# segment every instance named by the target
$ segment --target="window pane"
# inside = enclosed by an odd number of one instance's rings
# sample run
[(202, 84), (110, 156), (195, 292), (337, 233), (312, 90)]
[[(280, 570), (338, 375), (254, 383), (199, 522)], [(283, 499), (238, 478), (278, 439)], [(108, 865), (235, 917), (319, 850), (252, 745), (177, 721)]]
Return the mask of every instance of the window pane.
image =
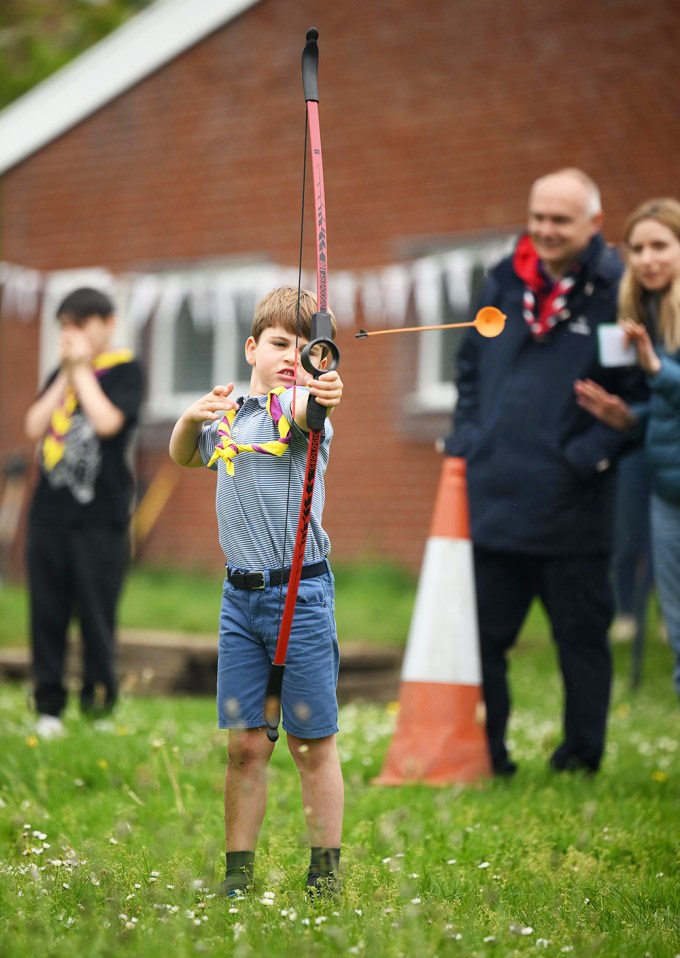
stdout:
[[(472, 312), (478, 305), (486, 275), (484, 264), (477, 262), (473, 267), (470, 282), (470, 306), (466, 309), (455, 308), (450, 305), (445, 286), (443, 299), (445, 312), (444, 323), (467, 322), (473, 318)], [(448, 331), (443, 335), (451, 337), (445, 343), (446, 348), (441, 351), (444, 361), (441, 371), (445, 382), (457, 382), (458, 377), (457, 356), (467, 328), (456, 330)]]
[(235, 305), (236, 321), (235, 350), (236, 358), (234, 376), (236, 382), (249, 383), (252, 371), (245, 358), (244, 345), (250, 334), (251, 327), (255, 305), (255, 297), (243, 294), (237, 296)]
[[(440, 334), (441, 340), (438, 352), (438, 367), (436, 371), (436, 378), (438, 382), (449, 383), (457, 379), (456, 357), (465, 333), (467, 329), (462, 329), (442, 330)], [(447, 324), (458, 323), (467, 321), (467, 310), (451, 304), (448, 293), (447, 284), (443, 275), (441, 279), (442, 287), (442, 313), (441, 324)]]
[(173, 392), (205, 392), (212, 386), (212, 360), (214, 341), (214, 331), (212, 325), (206, 322), (195, 324), (188, 304), (185, 299), (174, 327), (174, 362), (172, 386)]

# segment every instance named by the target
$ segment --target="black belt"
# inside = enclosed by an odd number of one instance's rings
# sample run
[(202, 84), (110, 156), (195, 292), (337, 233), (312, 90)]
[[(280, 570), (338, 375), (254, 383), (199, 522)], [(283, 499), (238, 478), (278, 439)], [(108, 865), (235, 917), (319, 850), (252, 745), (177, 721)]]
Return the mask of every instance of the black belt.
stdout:
[[(255, 590), (263, 590), (266, 585), (266, 576), (264, 570), (241, 571), (232, 571), (227, 568), (227, 579), (236, 589)], [(307, 579), (327, 573), (328, 565), (326, 559), (321, 561), (302, 567), (300, 578)], [(269, 586), (285, 585), (289, 580), (291, 571), (289, 568), (269, 570)]]

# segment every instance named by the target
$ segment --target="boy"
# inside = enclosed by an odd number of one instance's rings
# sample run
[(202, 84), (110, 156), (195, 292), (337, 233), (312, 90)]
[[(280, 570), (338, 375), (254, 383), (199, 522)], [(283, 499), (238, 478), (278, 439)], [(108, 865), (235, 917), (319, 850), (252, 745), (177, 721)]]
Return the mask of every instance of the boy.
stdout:
[[(170, 442), (170, 455), (179, 465), (217, 469), (217, 511), (220, 543), (228, 561), (220, 619), (217, 689), (218, 726), (229, 729), (225, 800), (226, 877), (220, 889), (232, 898), (242, 894), (252, 884), (256, 844), (266, 807), (266, 769), (274, 747), (265, 734), (263, 710), (267, 680), (277, 641), (285, 585), (290, 569), (307, 454), (308, 430), (305, 411), (310, 392), (329, 411), (340, 403), (343, 385), (337, 371), (328, 371), (315, 381), (301, 369), (296, 352), (298, 289), (285, 286), (268, 294), (258, 303), (244, 351), (252, 370), (248, 397), (232, 400), (233, 384), (218, 386), (187, 409), (175, 426)], [(321, 523), (324, 500), (324, 476), (333, 429), (327, 420), (319, 453), (310, 522), (282, 689), (283, 725), (300, 778), (311, 848), (307, 885), (311, 896), (333, 888), (339, 860), (343, 809), (343, 781), (334, 737), (338, 729), (336, 689), (339, 656), (334, 617), (334, 585), (327, 557), (331, 545)], [(317, 300), (304, 289), (300, 294), (298, 349), (308, 343)], [(327, 359), (315, 355), (313, 364), (322, 369)]]
[(61, 716), (68, 698), (63, 677), (69, 620), (77, 608), (83, 644), (84, 670), (80, 701), (83, 712), (95, 715), (109, 711), (116, 702), (118, 687), (115, 665), (115, 614), (129, 554), (128, 525), (133, 485), (126, 459), (142, 396), (142, 370), (128, 349), (108, 349), (116, 323), (111, 299), (96, 289), (80, 288), (68, 295), (58, 307), (59, 335), (59, 364), (26, 414), (25, 433), (33, 441), (40, 440), (39, 455), (40, 476), (29, 514), (27, 549), (35, 705), (39, 714), (36, 732), (46, 739), (64, 733)]

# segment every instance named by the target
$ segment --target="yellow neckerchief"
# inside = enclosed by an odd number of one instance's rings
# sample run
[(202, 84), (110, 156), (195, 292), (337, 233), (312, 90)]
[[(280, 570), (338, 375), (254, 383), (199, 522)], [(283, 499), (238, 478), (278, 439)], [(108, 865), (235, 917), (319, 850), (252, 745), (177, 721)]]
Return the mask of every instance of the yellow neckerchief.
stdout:
[(234, 466), (233, 459), (242, 451), (263, 453), (268, 455), (281, 456), (289, 445), (291, 429), (290, 424), (283, 414), (278, 397), (287, 387), (278, 387), (268, 393), (267, 398), (266, 409), (278, 431), (279, 439), (261, 443), (238, 443), (233, 440), (231, 432), (231, 427), (238, 410), (234, 409), (227, 411), (217, 428), (220, 437), (210, 460), (207, 465), (212, 466), (219, 457), (224, 460), (226, 469), (229, 475), (234, 475)]
[[(53, 411), (49, 427), (42, 441), (42, 464), (45, 471), (50, 472), (60, 462), (64, 454), (66, 435), (71, 428), (73, 414), (78, 404), (77, 394), (70, 384), (65, 390), (61, 402)], [(104, 372), (118, 365), (130, 362), (134, 357), (133, 351), (123, 348), (100, 353), (91, 363), (91, 367), (97, 377), (101, 376)]]

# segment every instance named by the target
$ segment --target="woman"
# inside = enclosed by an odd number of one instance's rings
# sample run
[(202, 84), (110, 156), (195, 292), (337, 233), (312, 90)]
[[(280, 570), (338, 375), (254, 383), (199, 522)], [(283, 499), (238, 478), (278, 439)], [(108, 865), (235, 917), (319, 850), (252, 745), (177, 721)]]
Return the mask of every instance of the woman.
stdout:
[(646, 375), (650, 391), (649, 401), (642, 406), (629, 407), (618, 397), (611, 395), (590, 380), (576, 383), (577, 403), (613, 428), (643, 433), (652, 486), (651, 512), (653, 560), (659, 599), (675, 659), (674, 680), (676, 691), (680, 697), (680, 202), (669, 197), (647, 201), (636, 209), (626, 223), (624, 234), (627, 256), (627, 266), (620, 288), (620, 322), (626, 342), (634, 346), (639, 363)]

